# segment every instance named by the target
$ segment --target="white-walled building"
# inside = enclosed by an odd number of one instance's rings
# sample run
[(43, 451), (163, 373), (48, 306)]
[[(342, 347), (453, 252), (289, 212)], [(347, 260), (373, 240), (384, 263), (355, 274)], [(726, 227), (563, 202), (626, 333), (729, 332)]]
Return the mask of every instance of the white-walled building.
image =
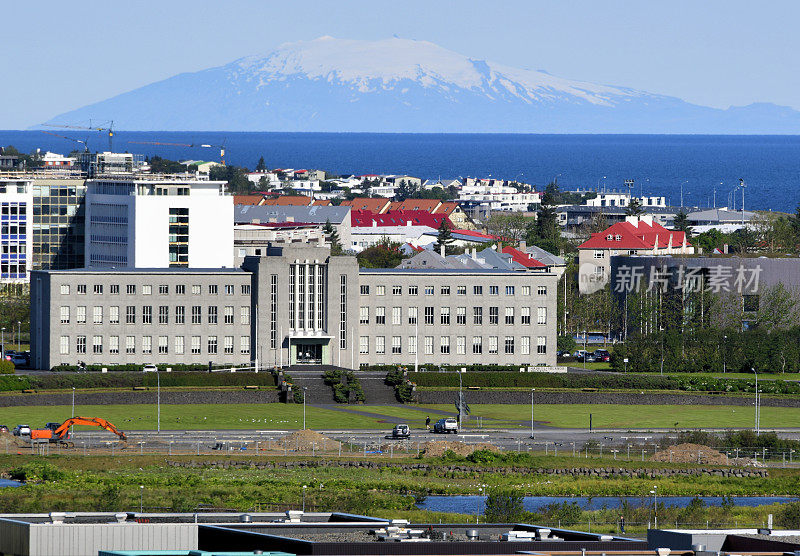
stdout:
[(459, 193), (458, 202), (470, 209), (482, 211), (517, 211), (522, 212), (530, 210), (532, 205), (539, 205), (541, 201), (541, 193), (533, 191), (520, 192), (513, 187), (502, 185), (501, 180), (496, 180), (492, 183), (480, 182), (462, 187)]
[(102, 178), (87, 181), (86, 208), (85, 263), (87, 268), (154, 268), (177, 267), (204, 268), (229, 268), (233, 266), (233, 198), (225, 190), (225, 182), (175, 176), (140, 176), (108, 179)]
[[(596, 196), (585, 201), (583, 206), (600, 207), (627, 207), (631, 202), (632, 198), (629, 192), (612, 191), (610, 192), (598, 192)], [(635, 198), (639, 201), (641, 207), (666, 207), (666, 199), (662, 196), (644, 196)]]
[(33, 227), (33, 202), (32, 183), (29, 179), (0, 179), (0, 284), (28, 282), (32, 263)]

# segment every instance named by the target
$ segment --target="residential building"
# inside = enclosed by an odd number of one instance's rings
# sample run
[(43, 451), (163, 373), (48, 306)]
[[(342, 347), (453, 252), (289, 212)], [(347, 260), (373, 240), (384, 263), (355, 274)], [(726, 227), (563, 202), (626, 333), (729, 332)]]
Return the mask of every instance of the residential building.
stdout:
[(260, 194), (254, 194), (250, 195), (233, 195), (233, 199), (234, 205), (263, 205), (265, 201), (264, 195)]
[(398, 187), (391, 185), (382, 184), (380, 185), (374, 185), (369, 188), (369, 192), (372, 196), (381, 197), (389, 199), (393, 199), (397, 195), (398, 191)]
[[(628, 207), (633, 197), (629, 191), (604, 191), (597, 192), (595, 196), (584, 201), (583, 206), (602, 207)], [(666, 207), (666, 198), (662, 196), (643, 196), (634, 198), (639, 202), (641, 207)], [(592, 193), (592, 191), (582, 190), (577, 190), (578, 194)]]
[(252, 182), (256, 186), (265, 188), (280, 187), (281, 183), (277, 173), (265, 171), (260, 172), (256, 171), (257, 172), (250, 172), (246, 174), (247, 179)]
[(375, 223), (368, 227), (353, 227), (351, 233), (351, 243), (346, 246), (357, 252), (386, 241), (397, 243), (407, 243), (414, 247), (426, 247), (435, 242), (438, 236), (436, 229), (426, 225), (414, 225), (409, 221), (406, 225), (384, 226), (379, 226)]
[(715, 229), (723, 233), (730, 233), (748, 226), (755, 214), (753, 211), (731, 210), (726, 207), (721, 207), (689, 212), (686, 217), (694, 233), (702, 233), (711, 229)]
[(7, 179), (0, 177), (0, 285), (12, 283), (28, 283), (29, 273), (32, 268), (33, 240), (33, 188), (31, 179)]
[[(601, 219), (607, 223), (611, 224), (619, 222), (624, 222), (628, 215), (626, 207), (610, 207), (578, 205), (563, 205), (556, 208), (556, 212), (559, 224), (563, 227), (570, 229), (574, 229)], [(654, 222), (668, 228), (673, 226), (674, 218), (681, 209), (677, 207), (651, 207), (643, 207), (643, 213), (652, 217)]]
[(578, 246), (579, 254), (579, 292), (585, 294), (599, 290), (609, 283), (612, 256), (623, 255), (655, 255), (694, 254), (694, 248), (687, 240), (685, 233), (669, 230), (654, 222), (650, 215), (638, 217), (634, 216), (627, 217), (625, 221), (614, 224), (602, 232), (592, 234), (587, 241)]
[(225, 190), (225, 182), (175, 176), (142, 175), (92, 179), (87, 181), (86, 208), (87, 228), (85, 238), (86, 266), (90, 268), (158, 268), (167, 267), (228, 268), (233, 266), (233, 199)]
[(392, 203), (390, 200), (383, 198), (376, 198), (358, 197), (351, 200), (346, 200), (342, 202), (340, 206), (350, 207), (352, 210), (369, 211), (377, 214), (381, 214), (387, 211)]
[(77, 159), (72, 157), (66, 157), (60, 154), (54, 153), (48, 151), (41, 157), (41, 164), (46, 167), (65, 168), (70, 168), (76, 165)]
[(378, 214), (365, 210), (351, 210), (351, 223), (354, 228), (367, 227), (400, 226), (412, 225), (415, 226), (427, 226), (433, 228), (438, 228), (444, 221), (449, 228), (453, 228), (453, 225), (445, 214), (433, 214), (429, 212), (421, 210), (390, 210), (382, 214)]
[(252, 206), (242, 205), (234, 207), (234, 223), (239, 224), (284, 223), (299, 223), (323, 225), (329, 221), (336, 231), (341, 245), (345, 248), (352, 244), (350, 207), (344, 206), (332, 206), (320, 204), (315, 204), (311, 206)]
[(533, 191), (522, 191), (510, 186), (500, 185), (501, 181), (497, 183), (480, 183), (473, 185), (465, 185), (459, 192), (458, 201), (464, 209), (471, 213), (484, 215), (494, 211), (501, 211), (524, 212), (532, 209), (541, 203), (541, 194)]

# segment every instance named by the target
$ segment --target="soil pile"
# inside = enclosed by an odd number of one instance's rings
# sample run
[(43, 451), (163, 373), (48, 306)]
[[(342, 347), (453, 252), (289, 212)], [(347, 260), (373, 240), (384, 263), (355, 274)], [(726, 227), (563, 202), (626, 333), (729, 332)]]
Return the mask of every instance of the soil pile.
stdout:
[(1, 448), (7, 445), (10, 447), (30, 447), (30, 443), (25, 441), (19, 437), (15, 436), (9, 432), (0, 432), (0, 448)]
[(285, 448), (289, 450), (306, 451), (338, 451), (342, 443), (325, 436), (315, 431), (306, 429), (293, 432), (281, 438), (278, 443), (281, 448)]
[(468, 444), (458, 441), (431, 441), (424, 444), (422, 454), (428, 457), (441, 457), (446, 451), (450, 450), (461, 456), (467, 456), (478, 450), (488, 450), (494, 452), (500, 452), (499, 448), (491, 444), (483, 443)]
[(663, 450), (656, 453), (652, 458), (653, 461), (666, 462), (703, 464), (720, 465), (725, 465), (734, 464), (733, 460), (729, 461), (726, 455), (708, 446), (696, 444), (686, 443), (668, 447)]

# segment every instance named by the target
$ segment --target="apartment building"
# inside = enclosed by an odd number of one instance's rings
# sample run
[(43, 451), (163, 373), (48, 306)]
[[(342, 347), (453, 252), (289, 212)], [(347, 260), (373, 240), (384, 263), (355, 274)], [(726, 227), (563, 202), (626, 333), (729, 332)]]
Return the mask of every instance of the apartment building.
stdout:
[(33, 223), (33, 203), (32, 184), (30, 180), (22, 179), (0, 179), (0, 285), (27, 282), (32, 265)]

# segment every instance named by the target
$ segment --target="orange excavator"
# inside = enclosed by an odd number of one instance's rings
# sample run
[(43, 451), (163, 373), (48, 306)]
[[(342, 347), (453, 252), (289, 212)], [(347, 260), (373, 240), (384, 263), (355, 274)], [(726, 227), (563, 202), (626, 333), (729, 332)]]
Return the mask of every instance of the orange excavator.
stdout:
[(46, 440), (52, 443), (57, 443), (66, 447), (74, 447), (74, 444), (69, 440), (69, 430), (72, 425), (93, 426), (100, 427), (118, 436), (123, 443), (127, 443), (127, 438), (125, 434), (117, 429), (113, 424), (103, 418), (95, 417), (91, 418), (83, 417), (73, 417), (60, 424), (56, 423), (48, 423), (44, 429), (31, 429), (30, 440)]

